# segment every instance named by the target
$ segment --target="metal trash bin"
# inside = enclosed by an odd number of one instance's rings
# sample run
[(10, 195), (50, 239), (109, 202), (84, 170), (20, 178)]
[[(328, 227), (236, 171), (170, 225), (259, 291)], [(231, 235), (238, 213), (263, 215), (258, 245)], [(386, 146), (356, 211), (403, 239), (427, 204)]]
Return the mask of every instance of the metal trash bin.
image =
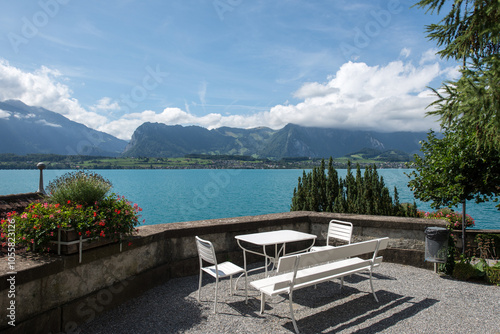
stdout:
[(446, 228), (440, 227), (427, 227), (425, 230), (425, 260), (430, 262), (441, 263), (446, 263), (447, 259), (448, 249), (448, 244), (449, 232)]

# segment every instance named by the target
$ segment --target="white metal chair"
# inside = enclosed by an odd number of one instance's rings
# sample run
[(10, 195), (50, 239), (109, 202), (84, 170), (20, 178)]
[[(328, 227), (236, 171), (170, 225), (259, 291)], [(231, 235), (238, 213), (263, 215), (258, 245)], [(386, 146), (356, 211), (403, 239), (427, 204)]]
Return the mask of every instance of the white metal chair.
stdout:
[(331, 220), (329, 223), (327, 237), (326, 246), (313, 246), (310, 251), (316, 251), (335, 248), (329, 243), (331, 238), (343, 241), (348, 244), (350, 244), (352, 240), (353, 227), (352, 223), (343, 221), (335, 220)]
[[(214, 313), (217, 313), (217, 295), (219, 278), (230, 277), (230, 294), (233, 295), (232, 275), (244, 273), (245, 275), (245, 286), (246, 302), (247, 300), (247, 274), (244, 268), (242, 268), (228, 261), (218, 264), (217, 261), (215, 251), (213, 245), (210, 241), (204, 240), (196, 236), (196, 242), (198, 251), (200, 266), (198, 297), (198, 301), (200, 300), (200, 296), (202, 280), (202, 273), (203, 271), (213, 276), (216, 280), (215, 292)], [(207, 267), (203, 267), (203, 261), (213, 265)]]

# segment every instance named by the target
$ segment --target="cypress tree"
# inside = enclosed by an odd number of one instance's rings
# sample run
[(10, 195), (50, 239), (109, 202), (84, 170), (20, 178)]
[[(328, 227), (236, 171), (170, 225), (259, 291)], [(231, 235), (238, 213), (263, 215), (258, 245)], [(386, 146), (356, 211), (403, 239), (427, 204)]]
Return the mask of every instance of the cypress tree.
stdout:
[(363, 175), (359, 164), (357, 164), (355, 178), (353, 175), (350, 161), (348, 161), (346, 179), (339, 178), (337, 172), (333, 166), (333, 158), (329, 159), (327, 170), (323, 159), (319, 167), (315, 167), (308, 174), (304, 169), (302, 177), (298, 177), (298, 184), (293, 193), (291, 211), (297, 211), (302, 210), (307, 211), (351, 213), (378, 215), (394, 215), (416, 217), (417, 212), (415, 203), (402, 205), (399, 201), (399, 195), (395, 187), (394, 192), (394, 202), (385, 184), (383, 178), (379, 176), (375, 165), (366, 167)]
[(339, 185), (338, 174), (336, 170), (333, 166), (333, 160), (331, 156), (328, 163), (328, 173), (326, 181), (326, 207), (325, 211), (330, 212), (334, 212), (334, 204), (339, 193), (338, 188), (339, 190)]

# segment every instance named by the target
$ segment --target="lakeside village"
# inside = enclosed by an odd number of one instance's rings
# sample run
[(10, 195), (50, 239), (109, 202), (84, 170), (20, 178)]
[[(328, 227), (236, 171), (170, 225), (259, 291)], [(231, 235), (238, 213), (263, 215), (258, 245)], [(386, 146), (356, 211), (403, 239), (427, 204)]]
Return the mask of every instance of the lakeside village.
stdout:
[[(36, 169), (36, 164), (42, 160), (45, 164), (47, 169), (309, 169), (320, 166), (322, 158), (296, 157), (276, 160), (256, 158), (249, 156), (227, 155), (209, 155), (193, 154), (178, 158), (155, 158), (149, 157), (127, 158), (87, 156), (72, 156), (49, 154), (30, 154), (23, 156), (11, 154), (0, 154), (0, 169)], [(372, 159), (361, 157), (351, 156), (333, 159), (333, 166), (338, 169), (347, 169), (348, 159), (354, 166), (358, 162), (362, 168), (375, 164), (378, 169), (388, 168), (397, 169), (408, 168), (410, 161), (384, 161), (380, 159)]]

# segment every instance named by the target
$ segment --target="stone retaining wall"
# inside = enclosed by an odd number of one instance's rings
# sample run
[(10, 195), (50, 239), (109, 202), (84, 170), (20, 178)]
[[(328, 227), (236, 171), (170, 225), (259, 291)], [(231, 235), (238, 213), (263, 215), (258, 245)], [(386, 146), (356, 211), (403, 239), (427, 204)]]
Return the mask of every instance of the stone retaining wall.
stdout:
[[(125, 243), (121, 252), (118, 243), (88, 250), (83, 253), (82, 264), (78, 260), (78, 255), (58, 256), (16, 256), (15, 274), (11, 274), (4, 257), (0, 264), (0, 308), (6, 311), (11, 301), (15, 301), (15, 328), (8, 325), (9, 318), (1, 317), (0, 330), (9, 333), (78, 333), (79, 324), (90, 321), (103, 312), (141, 294), (145, 291), (172, 278), (198, 274), (198, 261), (194, 236), (199, 235), (214, 242), (219, 261), (230, 260), (242, 266), (242, 251), (238, 247), (234, 237), (241, 234), (283, 229), (291, 229), (318, 235), (317, 244), (324, 245), (329, 219), (349, 220), (354, 226), (354, 241), (389, 236), (389, 248), (383, 252), (384, 261), (395, 262), (420, 267), (432, 268), (432, 264), (424, 263), (424, 229), (428, 226), (445, 226), (439, 221), (434, 220), (343, 214), (307, 212), (291, 212), (278, 214), (143, 226), (130, 245)], [(13, 287), (15, 288), (15, 298), (6, 298)], [(263, 260), (256, 256), (248, 258), (250, 262)], [(8, 281), (10, 277), (15, 277), (15, 285)]]

